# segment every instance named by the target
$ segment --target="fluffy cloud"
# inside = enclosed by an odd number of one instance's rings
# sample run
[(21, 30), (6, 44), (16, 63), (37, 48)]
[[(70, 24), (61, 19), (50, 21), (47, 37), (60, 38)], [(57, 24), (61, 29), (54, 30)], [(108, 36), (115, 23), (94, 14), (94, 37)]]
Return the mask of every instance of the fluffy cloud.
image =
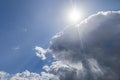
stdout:
[[(51, 41), (50, 47), (49, 48), (51, 52), (55, 57), (56, 59), (73, 66), (79, 63), (81, 63), (86, 70), (86, 77), (88, 77), (89, 78), (84, 80), (118, 80), (120, 79), (119, 74), (120, 76), (120, 68), (119, 70), (120, 64), (120, 48), (120, 25), (120, 11), (108, 11), (106, 12), (99, 12), (89, 17), (83, 21), (78, 25), (74, 25), (67, 28), (63, 31), (55, 36)], [(66, 78), (65, 80), (67, 80)], [(76, 80), (75, 78), (74, 80)]]
[(0, 80), (59, 80), (59, 78), (55, 75), (50, 73), (42, 72), (40, 74), (36, 73), (30, 72), (26, 70), (26, 71), (19, 73), (14, 74), (10, 74), (6, 72), (0, 71)]
[(46, 58), (45, 53), (46, 55), (47, 50), (42, 48), (43, 47), (40, 47), (36, 46), (35, 49), (37, 52), (36, 51), (36, 56), (42, 58), (40, 59), (45, 60)]
[[(120, 30), (120, 12), (115, 11), (113, 12), (100, 12), (91, 16), (87, 19), (85, 20), (80, 24), (76, 26), (76, 25), (66, 28), (64, 31), (54, 37), (53, 38), (51, 42), (50, 48), (56, 57), (61, 60), (65, 60), (69, 61), (74, 62), (80, 61), (83, 57), (83, 53), (85, 53), (90, 56), (90, 54), (94, 52), (96, 50), (99, 49), (103, 48), (102, 45), (104, 46), (107, 41), (109, 40), (113, 41), (114, 40), (110, 40), (116, 35), (119, 34)], [(96, 55), (98, 53), (97, 51)], [(95, 50), (93, 50), (94, 48)]]
[(83, 65), (78, 65), (77, 67), (79, 68), (76, 68), (76, 67), (65, 64), (60, 61), (55, 61), (57, 62), (53, 62), (51, 65), (50, 67), (49, 65), (49, 71), (47, 71), (47, 72), (57, 76), (59, 79), (60, 80), (78, 80), (83, 79), (81, 80), (85, 79), (85, 74), (86, 76), (85, 69), (81, 66)]
[(41, 76), (39, 74), (30, 72), (26, 70), (27, 71), (25, 71), (21, 73), (16, 73), (15, 75), (11, 76), (10, 80), (40, 80)]
[(41, 72), (41, 79), (39, 80), (59, 80), (59, 77), (53, 74), (44, 72)]
[(49, 66), (45, 65), (44, 67), (43, 65), (43, 69), (48, 72), (50, 70)]
[(10, 74), (6, 72), (0, 71), (0, 80), (41, 80), (41, 78), (40, 74), (30, 72), (26, 70), (27, 71), (21, 72), (23, 73)]
[(8, 80), (9, 75), (10, 77), (9, 73), (3, 72), (5, 71), (0, 71), (0, 80)]

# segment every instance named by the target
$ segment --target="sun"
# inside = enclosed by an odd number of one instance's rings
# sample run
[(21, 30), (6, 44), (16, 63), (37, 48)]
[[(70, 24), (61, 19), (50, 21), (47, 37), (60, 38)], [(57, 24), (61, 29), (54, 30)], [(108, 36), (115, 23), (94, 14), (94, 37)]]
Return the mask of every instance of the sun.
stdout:
[(81, 18), (82, 15), (81, 15), (80, 11), (76, 8), (72, 8), (68, 13), (68, 20), (73, 23), (77, 23)]

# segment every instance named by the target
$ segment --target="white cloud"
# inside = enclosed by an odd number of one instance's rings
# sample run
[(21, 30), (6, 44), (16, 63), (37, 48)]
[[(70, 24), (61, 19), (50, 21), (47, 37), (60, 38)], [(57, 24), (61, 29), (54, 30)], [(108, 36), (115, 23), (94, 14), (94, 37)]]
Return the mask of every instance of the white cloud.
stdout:
[(0, 80), (8, 80), (9, 75), (10, 77), (9, 73), (3, 72), (5, 71), (0, 71)]
[(41, 73), (41, 80), (59, 80), (58, 76), (55, 75), (50, 73), (42, 72)]
[(45, 56), (47, 51), (48, 50), (44, 49), (41, 47), (36, 46), (35, 49), (37, 52), (36, 51), (36, 56), (39, 57), (43, 60), (47, 59), (46, 58), (46, 56)]
[(11, 79), (9, 80), (40, 80), (41, 78), (40, 74), (30, 72), (26, 70), (27, 71), (25, 71), (21, 73), (17, 73), (9, 78)]
[(43, 69), (48, 72), (49, 70), (50, 72), (50, 70), (49, 66), (45, 65), (44, 67), (43, 65)]
[(10, 74), (6, 72), (0, 71), (0, 80), (59, 80), (59, 78), (55, 75), (50, 73), (42, 72), (40, 74), (31, 72), (30, 73), (27, 69), (26, 71), (19, 73), (14, 74)]
[[(65, 64), (60, 61), (56, 61), (54, 62), (49, 66), (47, 66), (47, 69), (50, 69), (47, 71), (50, 75), (51, 74), (55, 76), (60, 80), (74, 80), (85, 79), (85, 74), (86, 76), (85, 69), (77, 68), (73, 66), (71, 66), (67, 64)], [(44, 67), (46, 67), (45, 65)], [(79, 65), (78, 67), (80, 67)]]

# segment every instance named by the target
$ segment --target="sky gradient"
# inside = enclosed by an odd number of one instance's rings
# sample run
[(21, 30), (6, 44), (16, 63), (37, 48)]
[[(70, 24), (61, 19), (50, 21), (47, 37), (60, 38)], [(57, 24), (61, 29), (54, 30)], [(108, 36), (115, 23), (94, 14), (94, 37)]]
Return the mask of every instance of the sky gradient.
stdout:
[(96, 13), (100, 11), (116, 11), (120, 10), (120, 1), (118, 0), (72, 0), (73, 1), (69, 0), (0, 0), (0, 71), (3, 71), (14, 74), (20, 72), (22, 72), (26, 70), (37, 73), (39, 73), (44, 70), (42, 68), (45, 64), (50, 65), (52, 60), (53, 60), (52, 56), (49, 54), (47, 54), (47, 58), (48, 57), (46, 60), (42, 60), (38, 57), (35, 55), (36, 51), (34, 48), (37, 46), (41, 46), (46, 49), (49, 45), (49, 42), (54, 35), (64, 29), (67, 26), (72, 24), (68, 22), (66, 18), (66, 10), (70, 9), (72, 6), (73, 5), (77, 6), (80, 10), (81, 8), (83, 12), (84, 13), (83, 18), (84, 19), (91, 15)]

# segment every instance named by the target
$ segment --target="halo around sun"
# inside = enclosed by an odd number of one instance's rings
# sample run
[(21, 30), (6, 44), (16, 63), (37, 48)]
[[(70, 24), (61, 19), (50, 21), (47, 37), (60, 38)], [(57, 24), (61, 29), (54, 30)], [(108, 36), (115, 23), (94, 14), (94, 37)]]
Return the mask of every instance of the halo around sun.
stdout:
[(76, 23), (80, 20), (82, 16), (80, 11), (76, 8), (71, 8), (73, 9), (69, 10), (68, 15), (68, 20), (73, 23)]

